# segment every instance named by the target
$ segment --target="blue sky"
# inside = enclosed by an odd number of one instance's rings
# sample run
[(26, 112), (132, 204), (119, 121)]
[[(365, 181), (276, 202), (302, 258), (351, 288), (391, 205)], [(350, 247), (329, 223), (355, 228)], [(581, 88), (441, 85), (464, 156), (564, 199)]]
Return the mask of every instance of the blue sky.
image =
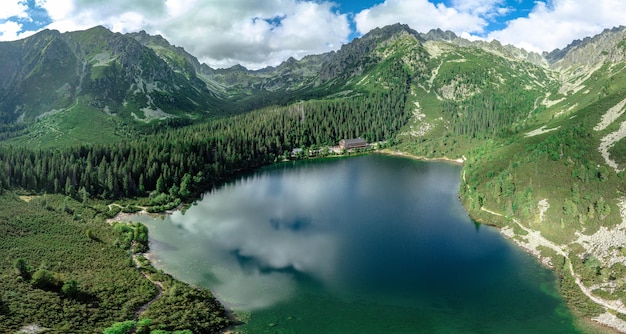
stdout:
[(626, 1), (620, 0), (359, 0), (262, 0), (4, 0), (0, 0), (0, 41), (9, 41), (27, 37), (44, 28), (55, 29), (61, 32), (86, 29), (96, 25), (102, 25), (114, 31), (123, 33), (144, 30), (151, 34), (161, 34), (173, 44), (181, 46), (212, 67), (228, 67), (238, 63), (252, 69), (279, 64), (289, 57), (301, 58), (306, 55), (331, 51), (377, 27), (401, 22), (422, 33), (435, 28), (452, 31), (465, 38), (489, 40), (496, 39), (505, 44), (512, 44), (530, 51), (542, 52), (564, 47), (572, 41), (600, 33), (604, 29), (626, 24)]

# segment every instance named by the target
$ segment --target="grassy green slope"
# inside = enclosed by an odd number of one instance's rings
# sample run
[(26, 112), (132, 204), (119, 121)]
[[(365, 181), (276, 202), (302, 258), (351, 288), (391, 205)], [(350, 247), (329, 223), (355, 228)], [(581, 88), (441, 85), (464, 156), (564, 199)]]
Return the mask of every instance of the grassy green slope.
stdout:
[(132, 135), (128, 124), (119, 118), (105, 113), (94, 108), (76, 105), (68, 109), (61, 111), (53, 117), (44, 118), (35, 122), (28, 127), (25, 134), (5, 141), (6, 144), (32, 147), (47, 148), (87, 144), (97, 144), (114, 143), (128, 138)]
[[(626, 139), (620, 139), (607, 149), (617, 166), (611, 167), (599, 151), (603, 138), (618, 132), (626, 117), (619, 113), (604, 129), (596, 129), (606, 112), (626, 100), (626, 64), (607, 62), (593, 70), (581, 65), (557, 72), (476, 47), (460, 47), (444, 42), (423, 42), (410, 33), (400, 33), (377, 45), (364, 68), (323, 85), (286, 92), (271, 92), (247, 97), (238, 105), (232, 105), (236, 111), (251, 110), (256, 106), (283, 105), (249, 113), (263, 119), (263, 134), (276, 125), (266, 125), (270, 114), (288, 121), (272, 144), (286, 149), (334, 144), (341, 138), (362, 136), (371, 141), (390, 139), (396, 130), (403, 126), (395, 139), (401, 141), (397, 148), (419, 156), (432, 157), (466, 158), (460, 197), (472, 218), (513, 231), (514, 239), (523, 242), (528, 234), (523, 228), (530, 228), (560, 248), (556, 250), (542, 245), (536, 249), (550, 261), (561, 278), (562, 291), (574, 307), (586, 316), (595, 316), (605, 312), (603, 308), (590, 301), (578, 287), (569, 272), (570, 264), (578, 278), (600, 298), (626, 303), (626, 252), (621, 244), (590, 248), (585, 238), (623, 223), (620, 213), (626, 184), (619, 169), (626, 168)], [(11, 139), (10, 143), (39, 147), (71, 146), (78, 143), (110, 144), (132, 136), (127, 124), (131, 110), (141, 117), (139, 109), (148, 102), (130, 100), (117, 118), (94, 108), (79, 104), (52, 117), (40, 120), (22, 137)], [(185, 62), (170, 50), (152, 46), (158, 53), (181, 69), (177, 74), (182, 80)], [(95, 126), (105, 134), (95, 135), (84, 124)], [(236, 136), (245, 136), (246, 126), (242, 125), (236, 132)], [(158, 319), (170, 317), (162, 310)]]
[(421, 156), (434, 157), (445, 156), (459, 158), (481, 143), (495, 139), (509, 137), (532, 125), (540, 123), (544, 117), (546, 108), (539, 102), (545, 97), (546, 91), (556, 91), (558, 87), (553, 75), (544, 69), (526, 62), (508, 59), (475, 47), (460, 48), (444, 42), (429, 41), (424, 45), (429, 54), (426, 64), (427, 69), (418, 74), (413, 82), (410, 100), (407, 104), (413, 108), (413, 116), (407, 127), (399, 135), (399, 139), (403, 142), (402, 149)]
[[(564, 243), (574, 239), (576, 230), (590, 235), (601, 226), (611, 226), (621, 222), (616, 202), (624, 190), (623, 174), (611, 169), (598, 151), (602, 138), (619, 129), (619, 124), (626, 119), (623, 114), (604, 130), (598, 131), (594, 129), (606, 112), (626, 98), (626, 73), (621, 66), (610, 71), (608, 67), (603, 67), (592, 75), (584, 84), (584, 88), (544, 111), (542, 116), (551, 118), (545, 123), (540, 123), (544, 132), (531, 132), (540, 128), (538, 124), (505, 139), (500, 140), (488, 150), (477, 150), (472, 155), (474, 162), (467, 167), (468, 177), (476, 179), (467, 183), (475, 183), (487, 203), (503, 212), (520, 216), (531, 222), (535, 219), (536, 207), (527, 202), (527, 207), (514, 204), (516, 196), (523, 192), (532, 191), (534, 200), (546, 198), (556, 203), (546, 211), (546, 223), (536, 227), (551, 239)], [(503, 201), (503, 193), (495, 188), (502, 187), (493, 178), (502, 173), (511, 175), (515, 185), (513, 196)], [(600, 198), (609, 203), (609, 213), (602, 215), (594, 211)], [(576, 204), (576, 208), (564, 209), (566, 199)], [(619, 150), (623, 141), (619, 141), (614, 150)]]
[[(618, 124), (626, 119), (622, 116), (603, 131), (593, 130), (606, 112), (625, 98), (624, 80), (611, 80), (606, 72), (600, 70), (592, 81), (587, 83), (588, 90), (570, 96), (567, 103), (556, 106), (549, 111), (558, 116), (547, 123), (545, 128), (556, 130), (531, 137), (520, 134), (512, 138), (510, 142), (483, 152), (476, 151), (468, 162), (466, 170), (467, 181), (461, 191), (463, 201), (474, 217), (483, 221), (495, 222), (503, 226), (514, 226), (514, 222), (508, 219), (498, 221), (493, 215), (481, 209), (483, 207), (515, 218), (524, 225), (540, 232), (542, 236), (562, 246), (582, 283), (587, 287), (592, 287), (594, 295), (626, 303), (626, 284), (622, 278), (626, 275), (626, 268), (620, 258), (626, 255), (621, 245), (610, 240), (619, 240), (620, 231), (613, 236), (603, 235), (601, 231), (611, 230), (623, 222), (620, 213), (626, 185), (622, 173), (618, 173), (608, 166), (598, 151), (602, 137), (617, 130)], [(576, 305), (578, 310), (590, 317), (605, 312), (586, 299)], [(581, 235), (594, 236), (596, 241), (588, 244)], [(542, 214), (541, 201), (548, 205)], [(614, 74), (614, 78), (623, 77), (624, 72)], [(619, 150), (624, 140), (617, 143), (615, 150)], [(585, 105), (591, 95), (595, 101)], [(553, 255), (553, 264), (560, 263)], [(608, 80), (615, 84), (604, 86)], [(570, 109), (567, 104), (578, 106)]]

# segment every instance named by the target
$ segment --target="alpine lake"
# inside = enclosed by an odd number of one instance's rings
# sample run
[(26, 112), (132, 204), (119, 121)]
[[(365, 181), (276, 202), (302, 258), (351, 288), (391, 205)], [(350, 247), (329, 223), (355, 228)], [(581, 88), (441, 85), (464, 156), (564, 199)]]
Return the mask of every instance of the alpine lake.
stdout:
[(279, 163), (239, 177), (207, 193), (187, 210), (160, 217), (132, 216), (130, 220), (143, 222), (150, 230), (151, 258), (155, 266), (190, 284), (209, 289), (245, 324), (231, 330), (243, 333), (579, 333), (575, 319), (558, 293), (554, 273), (501, 235), (497, 229), (472, 222), (457, 198), (461, 167), (450, 163), (418, 161), (406, 158), (373, 154), (364, 156)]

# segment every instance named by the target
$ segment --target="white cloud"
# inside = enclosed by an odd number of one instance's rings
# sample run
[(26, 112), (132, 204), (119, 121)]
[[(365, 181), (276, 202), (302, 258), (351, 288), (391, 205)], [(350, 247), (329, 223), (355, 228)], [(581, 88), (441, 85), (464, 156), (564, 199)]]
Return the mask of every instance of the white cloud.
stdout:
[(97, 25), (102, 25), (116, 32), (129, 32), (141, 30), (151, 21), (157, 24), (166, 14), (164, 1), (137, 0), (133, 1), (113, 0), (106, 1), (100, 0), (38, 0), (42, 8), (46, 9), (50, 17), (53, 22), (46, 28), (58, 30), (62, 32), (87, 29)]
[(22, 25), (13, 21), (9, 21), (1, 22), (8, 19), (16, 17), (22, 19), (28, 18), (27, 12), (28, 6), (22, 1), (17, 1), (15, 2), (4, 2), (1, 7), (0, 14), (0, 41), (8, 41), (17, 39), (26, 36), (18, 32), (22, 30)]
[[(102, 25), (116, 32), (130, 32), (144, 30), (152, 34), (161, 34), (173, 44), (183, 47), (202, 61), (213, 67), (228, 67), (239, 63), (252, 69), (278, 64), (290, 57), (300, 58), (309, 54), (317, 54), (337, 49), (346, 42), (351, 34), (349, 16), (339, 12), (336, 4), (322, 0), (137, 0), (35, 0), (35, 3), (46, 10), (52, 22), (47, 28), (64, 32), (91, 28), (96, 25)], [(573, 40), (596, 34), (607, 28), (625, 23), (626, 2), (619, 0), (538, 0), (529, 15), (509, 21), (504, 29), (486, 34), (486, 40), (497, 39), (506, 44), (512, 44), (536, 51), (562, 48)], [(405, 23), (421, 33), (436, 28), (453, 31), (459, 35), (471, 38), (483, 38), (490, 23), (502, 19), (515, 10), (504, 0), (453, 0), (446, 2), (430, 0), (380, 0), (380, 3), (358, 13), (353, 18), (358, 33), (364, 34), (374, 28), (396, 23)], [(19, 0), (3, 0), (0, 18), (17, 17), (27, 19), (26, 2)], [(12, 40), (30, 35), (35, 32), (18, 33), (23, 27), (20, 22), (0, 22), (0, 40)]]
[[(488, 33), (485, 40), (496, 39), (505, 44), (512, 44), (530, 51), (551, 51), (557, 48), (563, 48), (574, 40), (597, 34), (604, 29), (625, 24), (626, 2), (619, 0), (551, 0), (536, 2), (534, 7), (528, 15), (506, 22), (506, 28)], [(426, 32), (434, 28), (453, 31), (459, 35), (471, 39), (481, 39), (489, 22), (500, 19), (514, 10), (502, 0), (452, 0), (450, 7), (440, 3), (436, 5), (426, 0), (387, 0), (382, 3), (358, 13), (355, 17), (358, 32), (364, 34), (374, 28), (399, 22), (407, 24), (417, 31)]]
[(18, 38), (18, 32), (22, 29), (21, 25), (15, 22), (11, 21), (8, 21), (4, 23), (0, 23), (0, 41), (9, 41), (14, 40)]
[(347, 42), (350, 30), (347, 16), (336, 12), (334, 4), (329, 2), (290, 0), (267, 0), (263, 1), (247, 0), (210, 1), (190, 0), (184, 2), (172, 0), (131, 0), (39, 0), (54, 21), (48, 28), (63, 31), (83, 30), (96, 25), (102, 25), (116, 32), (128, 32), (144, 30), (152, 34), (161, 34), (173, 44), (183, 47), (202, 61), (213, 67), (229, 67), (238, 63), (253, 69), (279, 64), (290, 56), (300, 58), (308, 54), (321, 53), (338, 49), (340, 45)]
[(508, 8), (501, 5), (506, 2), (503, 0), (452, 0), (452, 7), (462, 12), (480, 16), (487, 16), (502, 15), (504, 11), (504, 13), (508, 12)]
[(538, 1), (528, 17), (522, 17), (510, 21), (505, 29), (488, 34), (488, 39), (496, 39), (506, 44), (512, 44), (530, 51), (551, 51), (557, 48), (563, 48), (575, 39), (579, 39), (600, 33), (604, 29), (625, 24), (626, 2), (619, 0), (553, 0), (548, 3)]
[(426, 0), (386, 0), (385, 2), (362, 11), (355, 16), (355, 20), (358, 32), (364, 34), (376, 27), (380, 27), (391, 24), (400, 23), (408, 24), (412, 28), (420, 32), (427, 32), (432, 29), (439, 28), (453, 31), (459, 34), (466, 32), (478, 33), (482, 32), (487, 23), (481, 16), (474, 13), (470, 13), (470, 11), (483, 11), (475, 6), (463, 6), (464, 11), (458, 10), (452, 7), (448, 7), (442, 3), (436, 4), (431, 3)]
[(74, 1), (62, 0), (37, 0), (37, 3), (40, 7), (45, 9), (52, 20), (52, 21), (56, 21), (71, 18), (71, 15), (74, 9)]
[(334, 4), (326, 2), (304, 2), (292, 0), (278, 0), (255, 2), (237, 0), (221, 6), (212, 3), (200, 5), (191, 12), (186, 12), (175, 5), (168, 5), (168, 10), (172, 14), (166, 25), (157, 29), (169, 40), (183, 46), (211, 66), (226, 67), (239, 63), (250, 68), (258, 68), (267, 65), (276, 65), (291, 56), (299, 58), (309, 54), (326, 52), (337, 49), (347, 41), (350, 31), (347, 16), (334, 11)]
[(7, 2), (3, 1), (1, 8), (3, 9), (0, 12), (0, 20), (9, 19), (7, 18), (16, 17), (24, 18), (28, 16), (27, 15), (26, 11), (28, 8), (26, 4), (22, 1), (14, 2), (10, 2), (12, 1)]

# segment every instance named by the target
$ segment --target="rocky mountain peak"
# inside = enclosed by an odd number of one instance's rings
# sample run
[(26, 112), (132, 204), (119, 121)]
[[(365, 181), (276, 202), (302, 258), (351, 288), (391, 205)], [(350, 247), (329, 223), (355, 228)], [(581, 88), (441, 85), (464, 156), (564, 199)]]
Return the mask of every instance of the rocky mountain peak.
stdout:
[(560, 70), (564, 70), (573, 66), (583, 66), (593, 68), (605, 62), (617, 62), (626, 60), (626, 27), (620, 26), (610, 29), (606, 29), (602, 32), (592, 37), (587, 37), (581, 40), (575, 40), (563, 49), (557, 49), (549, 53), (544, 53), (544, 57), (549, 61), (553, 68)]
[(450, 42), (454, 40), (459, 37), (453, 32), (448, 30), (449, 31), (443, 31), (442, 29), (438, 28), (437, 29), (433, 29), (429, 31), (429, 32), (425, 34), (421, 33), (420, 36), (425, 40), (442, 41), (446, 41)]
[(415, 30), (411, 29), (408, 25), (404, 24), (396, 23), (397, 24), (390, 25), (380, 28), (375, 28), (359, 39), (364, 40), (376, 40), (378, 41), (388, 39), (395, 35), (402, 34), (409, 34), (419, 36), (419, 35)]

